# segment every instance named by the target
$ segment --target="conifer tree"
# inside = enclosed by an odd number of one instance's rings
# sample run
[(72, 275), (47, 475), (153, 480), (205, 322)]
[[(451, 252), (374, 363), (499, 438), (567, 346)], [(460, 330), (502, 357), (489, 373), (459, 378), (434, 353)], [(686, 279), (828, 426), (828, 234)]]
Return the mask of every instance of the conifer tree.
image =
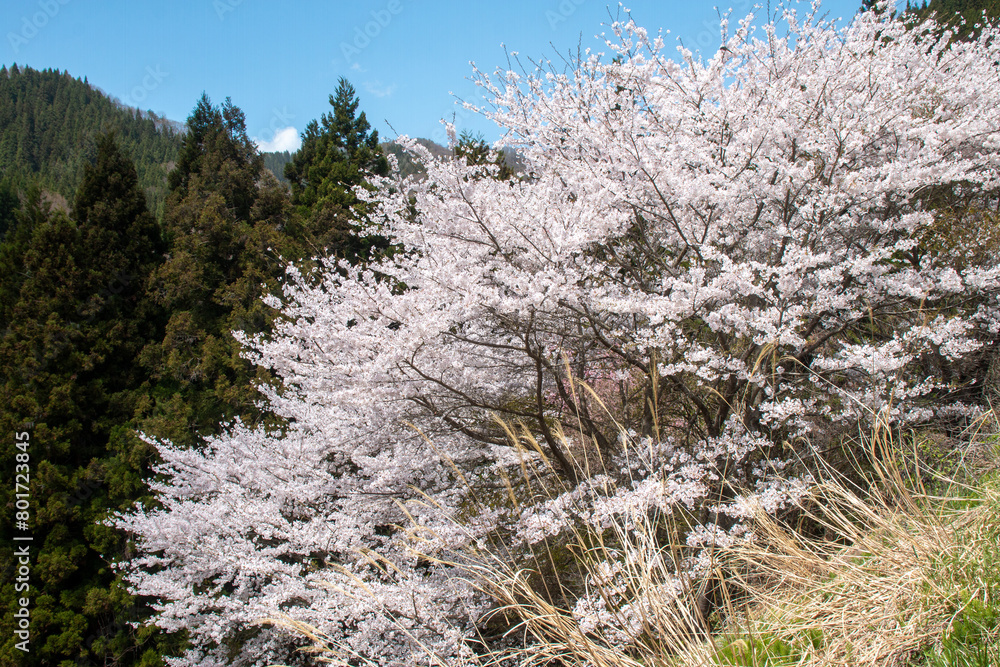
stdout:
[[(17, 299), (20, 286), (24, 276), (23, 269), (24, 254), (29, 242), (37, 219), (47, 214), (42, 212), (41, 193), (37, 187), (31, 187), (23, 193), (26, 203), (22, 205), (19, 191), (12, 186), (8, 186), (7, 195), (13, 195), (13, 199), (6, 199), (2, 213), (4, 220), (5, 230), (0, 242), (0, 330), (8, 330), (10, 323), (11, 311)], [(8, 372), (6, 368), (0, 366), (0, 378)]]
[[(42, 206), (37, 195), (30, 199), (15, 234), (22, 242), (21, 280), (6, 285), (5, 295), (17, 294), (4, 309), (9, 324), (0, 343), (0, 367), (6, 369), (1, 387), (0, 422), (5, 433), (28, 429), (31, 435), (31, 531), (34, 553), (30, 586), (32, 651), (25, 655), (13, 647), (13, 632), (6, 632), (1, 650), (4, 664), (34, 665), (87, 664), (138, 664), (136, 657), (140, 640), (123, 618), (141, 611), (117, 579), (108, 561), (124, 557), (127, 545), (115, 532), (99, 523), (110, 513), (128, 508), (142, 488), (139, 484), (149, 452), (129, 431), (140, 381), (130, 365), (156, 325), (142, 305), (143, 284), (160, 255), (159, 231), (146, 207), (133, 164), (120, 151), (112, 135), (99, 138), (95, 164), (86, 166), (72, 215)], [(5, 604), (2, 625), (10, 628), (15, 605)], [(9, 603), (16, 591), (5, 577), (2, 597)], [(13, 453), (5, 441), (3, 463), (13, 470)], [(5, 513), (2, 519), (6, 533), (12, 519)]]
[(3, 239), (9, 229), (15, 226), (16, 222), (16, 211), (20, 209), (20, 201), (17, 194), (17, 191), (9, 178), (2, 178), (0, 181), (0, 242)]
[(170, 188), (164, 221), (169, 258), (155, 273), (149, 296), (170, 314), (163, 339), (144, 353), (142, 362), (156, 384), (144, 417), (145, 430), (180, 444), (193, 445), (199, 437), (216, 431), (219, 422), (241, 417), (252, 422), (262, 418), (255, 406), (258, 396), (254, 385), (259, 379), (250, 364), (240, 356), (240, 348), (232, 334), (233, 329), (256, 334), (266, 329), (271, 314), (259, 299), (262, 286), (283, 272), (284, 258), (298, 254), (286, 245), (290, 209), (284, 189), (267, 170), (246, 130), (243, 112), (228, 99), (218, 108), (204, 94), (188, 119), (188, 129), (176, 168), (169, 176)]
[(328, 98), (333, 111), (309, 123), (302, 135), (302, 146), (285, 168), (285, 176), (291, 182), (292, 202), (299, 206), (305, 220), (307, 241), (313, 253), (337, 255), (352, 260), (371, 258), (373, 248), (385, 247), (384, 239), (377, 236), (361, 236), (357, 234), (358, 225), (364, 218), (364, 206), (360, 204), (353, 188), (364, 185), (370, 176), (386, 176), (390, 167), (378, 141), (378, 132), (371, 129), (364, 112), (358, 112), (359, 100), (353, 87), (346, 79), (340, 78), (337, 91)]
[(493, 149), (485, 140), (481, 134), (474, 134), (464, 130), (459, 136), (454, 149), (455, 156), (465, 160), (468, 165), (479, 165), (484, 168), (475, 172), (473, 178), (483, 178), (488, 177), (506, 181), (514, 177), (515, 172), (507, 163), (506, 156), (504, 152)]

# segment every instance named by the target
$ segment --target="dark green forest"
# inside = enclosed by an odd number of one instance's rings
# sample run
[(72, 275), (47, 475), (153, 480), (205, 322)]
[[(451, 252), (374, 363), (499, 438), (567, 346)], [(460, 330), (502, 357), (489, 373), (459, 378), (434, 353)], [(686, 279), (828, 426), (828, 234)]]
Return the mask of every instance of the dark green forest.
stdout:
[[(127, 106), (90, 85), (86, 78), (72, 77), (68, 72), (49, 69), (39, 70), (15, 64), (0, 68), (0, 183), (6, 184), (3, 192), (25, 189), (36, 184), (54, 204), (66, 208), (72, 205), (86, 165), (96, 158), (98, 137), (103, 133), (114, 133), (118, 145), (135, 165), (139, 186), (145, 195), (151, 213), (161, 220), (167, 195), (167, 175), (175, 166), (185, 130), (184, 124), (163, 117), (152, 111), (144, 111)], [(265, 166), (285, 185), (284, 167), (293, 158), (286, 152), (262, 154)], [(10, 208), (0, 202), (0, 220), (7, 220)]]
[[(344, 79), (330, 96), (330, 111), (307, 126), (298, 152), (261, 154), (247, 134), (245, 116), (233, 100), (197, 99), (183, 127), (151, 112), (126, 107), (70, 73), (15, 65), (0, 68), (0, 433), (5, 434), (0, 466), (14, 471), (18, 452), (8, 434), (29, 433), (32, 500), (32, 653), (16, 650), (16, 557), (5, 547), (0, 558), (0, 665), (42, 667), (100, 665), (155, 667), (181, 648), (183, 635), (166, 636), (141, 623), (153, 613), (153, 601), (130, 596), (113, 566), (133, 553), (128, 537), (102, 524), (103, 518), (150, 500), (147, 484), (156, 463), (154, 447), (136, 435), (143, 432), (191, 448), (235, 419), (280, 430), (281, 422), (258, 406), (258, 388), (275, 380), (240, 356), (241, 348), (231, 331), (265, 335), (277, 313), (260, 301), (262, 291), (277, 290), (289, 261), (308, 266), (313, 258), (331, 255), (358, 264), (393, 250), (382, 237), (356, 233), (367, 212), (352, 189), (389, 170), (388, 156), (395, 155), (404, 175), (420, 170), (398, 146), (382, 142), (361, 109), (357, 91)], [(965, 16), (958, 36), (969, 34), (982, 12), (1000, 17), (998, 1), (937, 0), (907, 9), (916, 16)], [(0, 531), (8, 545), (15, 530), (15, 486), (0, 488)], [(513, 166), (513, 156), (495, 156), (480, 138), (464, 136), (459, 149), (473, 159)], [(431, 151), (447, 150), (421, 139)]]
[(26, 187), (30, 182), (43, 188), (50, 197), (72, 204), (85, 167), (96, 158), (98, 134), (113, 132), (120, 147), (136, 166), (139, 187), (148, 199), (151, 211), (161, 216), (165, 197), (163, 185), (167, 174), (172, 168), (181, 143), (181, 134), (176, 125), (152, 112), (133, 109), (111, 99), (93, 87), (84, 79), (74, 78), (67, 72), (34, 69), (14, 64), (0, 69), (0, 172), (4, 181), (16, 187)]
[(990, 21), (1000, 17), (1000, 3), (996, 0), (933, 0), (929, 3), (925, 0), (919, 4), (908, 0), (906, 11), (913, 14), (921, 19), (926, 19), (933, 15), (939, 23), (949, 28), (955, 33), (955, 37), (960, 39), (976, 32), (975, 26), (982, 21), (984, 14)]

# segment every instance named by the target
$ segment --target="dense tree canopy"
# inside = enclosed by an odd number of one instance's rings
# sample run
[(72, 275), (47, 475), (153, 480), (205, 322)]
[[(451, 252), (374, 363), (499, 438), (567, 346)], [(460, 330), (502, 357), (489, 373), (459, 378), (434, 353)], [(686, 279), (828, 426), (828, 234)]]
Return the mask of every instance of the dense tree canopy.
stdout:
[(166, 192), (165, 178), (180, 145), (180, 138), (170, 122), (152, 112), (129, 108), (111, 99), (87, 83), (64, 72), (49, 69), (41, 71), (15, 65), (0, 68), (0, 173), (21, 187), (35, 181), (70, 201), (74, 195), (85, 167), (95, 156), (97, 136), (102, 132), (115, 131), (118, 144), (136, 165), (140, 189), (145, 195), (154, 214), (161, 215)]
[[(161, 225), (150, 215), (137, 171), (126, 155), (138, 115), (119, 118), (103, 112), (120, 108), (84, 83), (55, 73), (13, 68), (0, 77), (24, 133), (4, 132), (4, 141), (17, 140), (19, 147), (52, 144), (52, 150), (7, 170), (0, 182), (0, 358), (0, 377), (5, 401), (0, 416), (9, 430), (31, 422), (39, 473), (33, 478), (47, 488), (36, 528), (50, 537), (38, 557), (63, 574), (43, 577), (40, 597), (32, 597), (34, 635), (47, 642), (34, 658), (44, 664), (76, 659), (127, 665), (158, 662), (166, 644), (151, 650), (153, 630), (133, 631), (129, 623), (143, 619), (145, 606), (119, 586), (111, 565), (128, 551), (125, 535), (100, 524), (109, 511), (123, 510), (144, 493), (152, 449), (135, 435), (141, 431), (192, 447), (234, 418), (250, 424), (278, 425), (270, 411), (259, 409), (256, 384), (272, 382), (272, 374), (247, 363), (231, 331), (266, 332), (275, 312), (260, 301), (260, 293), (274, 290), (287, 261), (311, 256), (328, 230), (310, 226), (309, 210), (294, 211), (287, 190), (266, 170), (264, 161), (246, 132), (243, 112), (228, 100), (217, 107), (204, 95), (193, 110), (182, 142), (159, 119), (147, 127), (169, 144), (177, 166), (163, 182), (171, 189), (163, 204)], [(79, 145), (60, 142), (51, 125), (26, 118), (37, 110), (48, 119), (53, 94), (77, 101), (57, 108), (69, 128), (80, 116), (111, 127), (121, 119), (124, 129)], [(77, 159), (89, 151), (93, 158), (76, 176), (61, 163), (63, 153)], [(350, 245), (350, 223), (337, 232), (340, 246)], [(80, 187), (61, 198), (58, 188), (71, 181)], [(365, 128), (360, 130), (362, 152), (372, 150)], [(4, 446), (5, 461), (15, 453)], [(0, 97), (0, 117), (7, 108)]]
[(176, 169), (170, 175), (170, 193), (163, 225), (168, 245), (168, 259), (151, 275), (150, 299), (169, 315), (163, 340), (145, 350), (141, 361), (155, 382), (147, 417), (149, 430), (179, 443), (194, 444), (199, 436), (215, 432), (221, 423), (240, 416), (254, 423), (263, 417), (255, 404), (257, 397), (255, 382), (264, 381), (240, 355), (239, 346), (230, 334), (233, 329), (261, 332), (267, 328), (272, 314), (259, 300), (260, 291), (283, 270), (282, 256), (295, 257), (297, 247), (283, 230), (291, 226), (286, 192), (264, 167), (263, 161), (246, 132), (243, 113), (227, 99), (219, 108), (203, 95), (191, 115)]
[(336, 255), (356, 261), (371, 259), (374, 250), (385, 247), (384, 240), (376, 235), (367, 237), (356, 234), (358, 224), (365, 219), (364, 208), (359, 202), (354, 189), (365, 184), (370, 177), (388, 175), (389, 164), (378, 141), (378, 132), (372, 130), (363, 112), (358, 112), (359, 102), (354, 87), (342, 77), (335, 93), (328, 99), (333, 109), (308, 125), (302, 135), (302, 145), (285, 167), (285, 176), (291, 182), (292, 201), (301, 208), (308, 251), (315, 256)]
[[(72, 215), (45, 206), (36, 190), (27, 200), (15, 228), (3, 244), (4, 264), (16, 269), (16, 279), (5, 275), (3, 311), (7, 326), (0, 341), (0, 423), (8, 433), (26, 429), (31, 439), (33, 513), (31, 527), (35, 552), (32, 589), (34, 649), (25, 655), (13, 648), (14, 582), (5, 577), (3, 586), (5, 639), (2, 649), (4, 663), (27, 665), (73, 664), (77, 661), (117, 664), (122, 659), (138, 665), (141, 640), (127, 623), (115, 622), (133, 611), (139, 620), (138, 604), (117, 581), (108, 561), (125, 557), (126, 545), (120, 534), (99, 523), (108, 512), (126, 509), (144, 489), (141, 482), (150, 448), (136, 438), (130, 427), (142, 375), (130, 362), (156, 333), (156, 322), (144, 304), (145, 281), (162, 252), (159, 230), (147, 208), (134, 166), (118, 147), (112, 135), (98, 138), (95, 163), (85, 166)], [(12, 534), (12, 515), (7, 511), (2, 518), (5, 534)], [(13, 471), (13, 452), (5, 446), (3, 462)], [(0, 502), (7, 507), (12, 489), (7, 487)]]
[(377, 131), (372, 130), (363, 112), (358, 113), (359, 102), (354, 87), (345, 79), (341, 78), (336, 92), (330, 95), (329, 102), (333, 110), (308, 124), (302, 136), (302, 145), (286, 168), (286, 176), (292, 184), (293, 203), (309, 206), (324, 203), (350, 208), (357, 200), (353, 191), (354, 186), (360, 185), (367, 174), (382, 176), (388, 174), (388, 165), (379, 144)]
[(908, 1), (906, 8), (908, 13), (921, 19), (925, 19), (933, 16), (942, 27), (952, 30), (958, 38), (966, 38), (978, 32), (976, 26), (982, 23), (984, 18), (988, 21), (995, 22), (1000, 16), (1000, 2), (996, 0), (934, 0), (917, 3)]

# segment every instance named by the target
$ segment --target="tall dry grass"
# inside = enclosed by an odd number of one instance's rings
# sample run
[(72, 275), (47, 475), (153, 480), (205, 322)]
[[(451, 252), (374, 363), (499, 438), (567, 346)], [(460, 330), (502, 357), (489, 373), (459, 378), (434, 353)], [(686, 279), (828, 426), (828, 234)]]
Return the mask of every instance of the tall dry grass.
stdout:
[[(886, 423), (878, 421), (866, 443), (873, 453), (864, 490), (827, 469), (803, 506), (803, 517), (822, 529), (822, 537), (806, 536), (761, 514), (754, 519), (754, 541), (735, 545), (719, 554), (737, 584), (747, 591), (749, 603), (731, 617), (727, 645), (714, 655), (714, 664), (883, 665), (925, 665), (951, 640), (956, 622), (972, 627), (980, 622), (980, 632), (966, 633), (985, 653), (1000, 661), (1000, 631), (988, 620), (1000, 611), (1000, 491), (995, 462), (972, 473), (972, 482), (962, 483), (938, 476), (929, 486), (919, 470), (907, 470), (899, 464), (899, 443)], [(946, 664), (980, 664), (975, 661), (957, 660)]]
[[(816, 471), (816, 482), (802, 500), (793, 525), (760, 512), (748, 523), (750, 539), (714, 548), (714, 572), (695, 580), (683, 577), (684, 543), (663, 538), (683, 535), (684, 526), (666, 527), (677, 515), (634, 516), (600, 534), (576, 530), (569, 548), (575, 558), (569, 566), (551, 550), (517, 561), (504, 552), (481, 550), (461, 567), (498, 603), (494, 614), (508, 618), (514, 645), (484, 654), (480, 662), (487, 665), (633, 667), (656, 665), (1000, 665), (1000, 518), (996, 417), (987, 435), (977, 431), (967, 444), (980, 450), (978, 469), (964, 471), (965, 483), (919, 469), (915, 436), (905, 445), (885, 420), (876, 417), (873, 429), (853, 443), (869, 453), (850, 477), (828, 467)], [(583, 590), (604, 599), (610, 622), (604, 628), (586, 624), (574, 610), (573, 592), (579, 592)], [(713, 586), (720, 606), (706, 619), (704, 603), (707, 586)], [(540, 584), (544, 572), (561, 569), (571, 581)], [(607, 563), (619, 564), (615, 577), (607, 577)], [(953, 646), (957, 641), (976, 644), (969, 651)], [(614, 628), (632, 628), (630, 637)]]

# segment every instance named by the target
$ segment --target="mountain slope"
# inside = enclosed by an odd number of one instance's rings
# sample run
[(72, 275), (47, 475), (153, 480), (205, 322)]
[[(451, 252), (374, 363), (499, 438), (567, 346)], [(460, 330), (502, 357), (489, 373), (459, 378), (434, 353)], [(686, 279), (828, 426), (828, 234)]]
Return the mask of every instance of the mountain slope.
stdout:
[(102, 131), (113, 130), (124, 153), (135, 163), (140, 185), (154, 214), (161, 215), (166, 191), (165, 179), (178, 153), (181, 136), (173, 123), (151, 112), (144, 112), (122, 105), (83, 80), (52, 69), (36, 70), (14, 64), (9, 70), (5, 65), (0, 70), (0, 174), (16, 184), (35, 179), (45, 188), (71, 201), (82, 177), (84, 165), (89, 163), (96, 153), (95, 136)]

